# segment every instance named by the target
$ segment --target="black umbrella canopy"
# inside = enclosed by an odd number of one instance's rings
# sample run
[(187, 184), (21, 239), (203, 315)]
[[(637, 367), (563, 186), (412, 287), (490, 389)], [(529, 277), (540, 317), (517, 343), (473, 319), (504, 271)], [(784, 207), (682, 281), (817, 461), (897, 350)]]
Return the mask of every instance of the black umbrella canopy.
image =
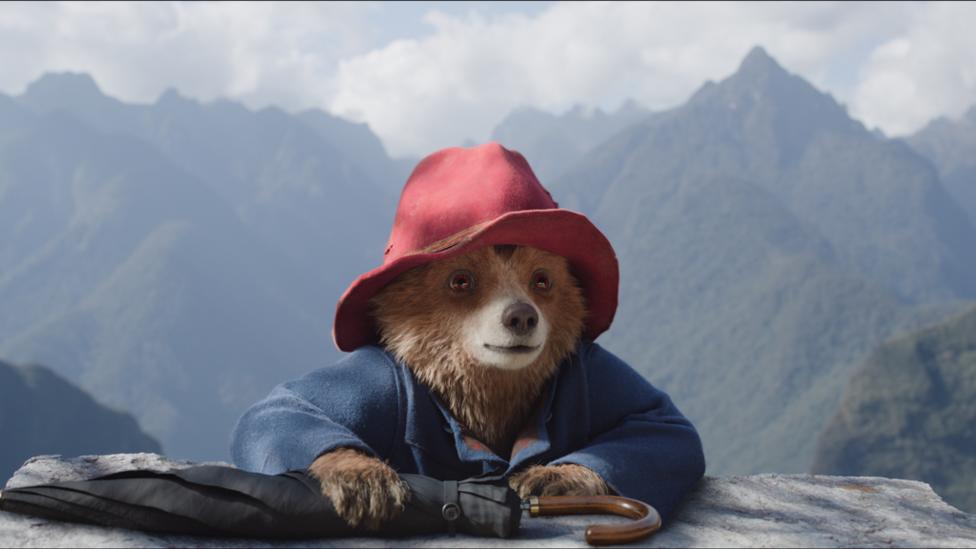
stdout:
[(84, 481), (72, 481), (6, 490), (0, 496), (0, 510), (54, 519), (162, 533), (207, 536), (289, 539), (364, 535), (401, 536), (455, 532), (479, 536), (509, 538), (517, 533), (521, 517), (521, 501), (509, 487), (471, 480), (463, 481), (441, 481), (418, 475), (400, 475), (411, 490), (411, 497), (404, 511), (376, 532), (350, 527), (336, 513), (329, 499), (322, 495), (318, 481), (304, 472), (297, 471), (272, 476), (221, 466), (199, 466), (170, 472), (140, 470), (123, 472)]

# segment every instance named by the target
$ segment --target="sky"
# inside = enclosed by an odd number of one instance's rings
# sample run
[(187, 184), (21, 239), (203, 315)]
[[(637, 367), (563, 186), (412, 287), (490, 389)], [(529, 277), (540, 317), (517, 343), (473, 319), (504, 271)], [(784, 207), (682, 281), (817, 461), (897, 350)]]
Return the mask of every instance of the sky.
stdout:
[(493, 128), (513, 109), (527, 105), (558, 114), (576, 105), (613, 111), (628, 98), (656, 111), (678, 106), (707, 80), (718, 80), (732, 73), (752, 46), (761, 45), (785, 67), (843, 102), (852, 116), (893, 136), (910, 134), (937, 116), (957, 117), (976, 102), (976, 3), (832, 3), (507, 2), (269, 3), (146, 2), (142, 3), (0, 2), (0, 93), (18, 94), (46, 71), (89, 72), (106, 94), (131, 102), (152, 103), (169, 87), (203, 102), (226, 96), (256, 109), (273, 104), (292, 111), (315, 107), (355, 121), (368, 123), (392, 156), (423, 156), (441, 147), (488, 140)]

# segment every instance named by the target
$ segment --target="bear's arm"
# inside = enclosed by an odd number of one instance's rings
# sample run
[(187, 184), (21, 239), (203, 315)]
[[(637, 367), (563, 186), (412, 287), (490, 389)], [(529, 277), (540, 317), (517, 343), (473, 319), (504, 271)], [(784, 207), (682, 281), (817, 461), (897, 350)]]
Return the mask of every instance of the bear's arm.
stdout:
[(696, 430), (674, 405), (668, 395), (654, 387), (623, 361), (595, 344), (590, 344), (581, 357), (587, 379), (589, 407), (589, 440), (584, 447), (552, 462), (551, 464), (572, 463), (584, 466), (599, 474), (614, 492), (646, 502), (654, 506), (665, 521), (681, 500), (697, 483), (704, 473), (705, 463), (701, 441)]
[(320, 455), (340, 447), (355, 448), (375, 457), (386, 458), (391, 451), (401, 418), (399, 411), (400, 396), (394, 371), (384, 353), (376, 348), (364, 348), (356, 351), (335, 365), (314, 371), (299, 379), (279, 385), (264, 399), (250, 407), (240, 419), (232, 435), (231, 452), (235, 465), (242, 469), (269, 474), (305, 469)]

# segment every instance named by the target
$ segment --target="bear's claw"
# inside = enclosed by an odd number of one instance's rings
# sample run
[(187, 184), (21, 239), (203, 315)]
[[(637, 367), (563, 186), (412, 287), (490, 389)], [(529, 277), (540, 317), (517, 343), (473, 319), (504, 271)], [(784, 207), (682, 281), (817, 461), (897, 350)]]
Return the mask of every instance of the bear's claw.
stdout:
[(384, 523), (402, 512), (410, 496), (409, 489), (390, 466), (379, 460), (356, 450), (343, 448), (321, 455), (309, 468), (309, 472), (319, 480), (323, 494), (330, 499), (338, 515), (353, 527), (364, 525), (367, 529), (376, 530)]
[(540, 496), (571, 495), (576, 496), (606, 495), (610, 492), (604, 481), (598, 474), (587, 468), (576, 464), (561, 464), (553, 466), (544, 466), (536, 465), (516, 474), (509, 478), (509, 485), (523, 499), (533, 495)]

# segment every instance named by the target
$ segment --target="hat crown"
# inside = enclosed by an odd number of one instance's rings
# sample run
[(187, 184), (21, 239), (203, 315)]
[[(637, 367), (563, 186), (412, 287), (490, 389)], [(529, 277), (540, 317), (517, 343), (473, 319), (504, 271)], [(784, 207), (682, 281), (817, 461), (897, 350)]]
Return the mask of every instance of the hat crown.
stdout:
[(408, 254), (415, 253), (451, 236), (514, 211), (552, 209), (559, 207), (538, 180), (523, 156), (494, 142), (470, 148), (453, 147), (441, 150), (424, 158), (412, 172), (402, 192), (384, 258), (384, 265)]

